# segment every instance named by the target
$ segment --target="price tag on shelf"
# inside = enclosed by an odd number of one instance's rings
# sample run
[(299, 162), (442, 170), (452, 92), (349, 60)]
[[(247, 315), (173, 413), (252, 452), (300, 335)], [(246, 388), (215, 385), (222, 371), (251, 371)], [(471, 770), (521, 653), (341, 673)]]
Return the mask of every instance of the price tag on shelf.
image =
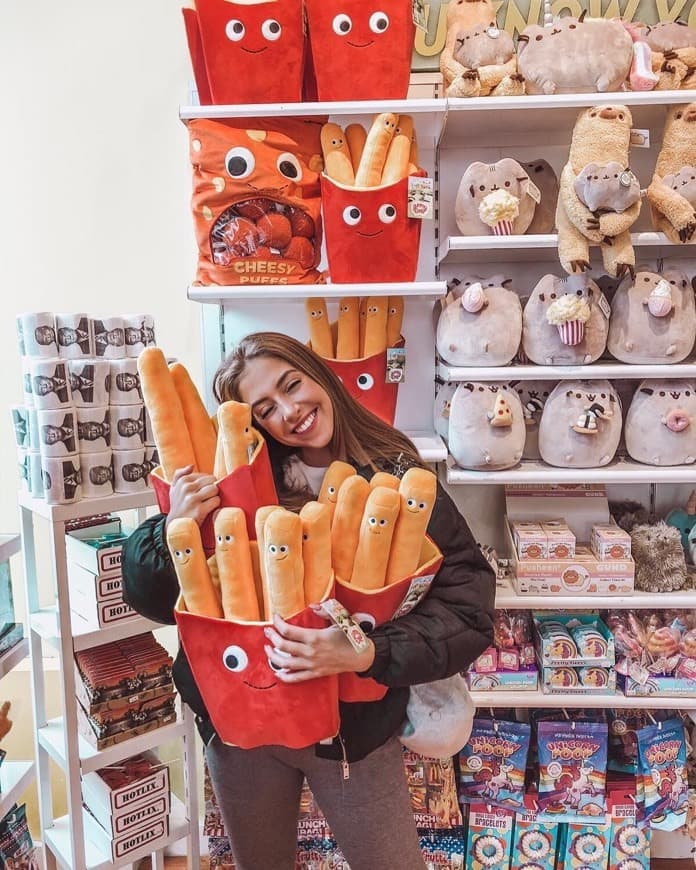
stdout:
[(405, 382), (406, 352), (404, 347), (387, 348), (386, 376), (385, 379), (387, 383), (398, 384)]
[(420, 219), (433, 219), (434, 215), (434, 183), (432, 178), (417, 176), (409, 176), (408, 182), (408, 217)]
[(631, 129), (630, 138), (630, 146), (640, 148), (650, 148), (650, 133), (649, 129)]
[(536, 204), (540, 204), (541, 200), (541, 193), (537, 185), (530, 179), (528, 179), (526, 185), (528, 195), (531, 197)]
[(601, 310), (607, 319), (610, 319), (611, 315), (611, 307), (609, 302), (607, 298), (604, 293), (600, 291), (600, 294), (598, 300), (598, 304)]

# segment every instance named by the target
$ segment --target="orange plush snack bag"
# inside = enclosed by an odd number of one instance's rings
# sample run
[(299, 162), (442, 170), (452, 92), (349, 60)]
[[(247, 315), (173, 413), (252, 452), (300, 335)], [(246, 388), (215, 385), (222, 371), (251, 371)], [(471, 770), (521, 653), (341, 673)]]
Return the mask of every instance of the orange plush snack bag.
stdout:
[(349, 583), (353, 570), (353, 564), (359, 541), (363, 513), (370, 491), (370, 485), (364, 478), (356, 474), (346, 479), (340, 487), (331, 529), (333, 567), (337, 577)]
[(437, 489), (437, 477), (427, 469), (413, 467), (407, 470), (400, 483), (399, 491), (401, 499), (400, 509), (392, 542), (386, 578), (386, 584), (397, 582), (414, 573), (419, 566), (419, 557), (429, 521), (434, 507)]
[(176, 391), (180, 401), (196, 458), (196, 465), (199, 472), (212, 475), (214, 469), (217, 442), (217, 433), (199, 393), (186, 368), (180, 363), (174, 363), (169, 367)]
[(331, 513), (332, 521), (336, 505), (339, 490), (341, 486), (346, 479), (356, 474), (355, 469), (347, 463), (338, 460), (331, 463), (324, 476), (318, 497), (318, 501), (329, 506)]
[(198, 524), (193, 519), (182, 517), (168, 521), (166, 538), (185, 604), (190, 614), (219, 618), (223, 617), (222, 606), (210, 574), (203, 548)]
[(351, 584), (363, 589), (377, 589), (384, 586), (392, 538), (399, 512), (400, 502), (399, 493), (385, 487), (378, 487), (370, 491), (363, 514), (358, 547), (355, 557), (351, 579)]
[(271, 618), (276, 613), (285, 618), (295, 615), (305, 608), (303, 581), (302, 539), (302, 521), (298, 515), (281, 508), (271, 512), (264, 526), (265, 547), (264, 551), (265, 581), (269, 606), (267, 618)]
[(299, 514), (302, 524), (302, 556), (304, 572), (304, 599), (307, 604), (319, 603), (325, 595), (332, 568), (331, 545), (331, 513), (328, 505), (313, 501), (305, 504)]
[(244, 512), (239, 508), (223, 508), (216, 514), (214, 524), (216, 539), (216, 557), (218, 569), (223, 612), (226, 619), (241, 621), (259, 621), (260, 611), (254, 582), (253, 567)]

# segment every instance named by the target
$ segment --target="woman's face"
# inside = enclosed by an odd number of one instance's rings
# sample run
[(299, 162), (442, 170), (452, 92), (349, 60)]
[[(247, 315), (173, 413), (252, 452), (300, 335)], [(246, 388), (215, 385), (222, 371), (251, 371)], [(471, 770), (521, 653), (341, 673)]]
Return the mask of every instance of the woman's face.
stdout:
[(251, 406), (254, 418), (272, 437), (283, 444), (310, 451), (326, 447), (332, 439), (334, 428), (334, 413), (329, 395), (322, 387), (303, 372), (293, 368), (290, 363), (275, 357), (259, 357), (248, 362), (239, 384), (240, 398)]

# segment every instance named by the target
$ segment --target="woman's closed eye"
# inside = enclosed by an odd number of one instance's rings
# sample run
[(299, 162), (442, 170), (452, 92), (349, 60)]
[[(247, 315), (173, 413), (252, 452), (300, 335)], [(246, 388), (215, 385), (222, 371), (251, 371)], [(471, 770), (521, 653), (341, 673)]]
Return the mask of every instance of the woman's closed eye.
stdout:
[(268, 418), (268, 417), (274, 409), (275, 406), (271, 404), (262, 408), (256, 415), (260, 420), (264, 420)]
[(294, 390), (300, 385), (301, 381), (298, 377), (289, 381), (286, 386), (286, 392), (289, 393)]

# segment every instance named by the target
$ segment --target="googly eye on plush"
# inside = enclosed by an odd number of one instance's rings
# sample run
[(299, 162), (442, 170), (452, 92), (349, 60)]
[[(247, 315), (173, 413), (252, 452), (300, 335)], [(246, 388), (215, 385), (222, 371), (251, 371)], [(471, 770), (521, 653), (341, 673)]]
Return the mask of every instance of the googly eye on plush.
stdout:
[(385, 12), (377, 11), (370, 16), (369, 25), (370, 29), (373, 33), (378, 34), (385, 32), (389, 26), (389, 19)]
[(387, 525), (388, 523), (389, 522), (385, 519), (381, 519), (379, 522), (379, 525), (383, 527)]
[(278, 549), (275, 545), (271, 544), (270, 546), (269, 544), (268, 551), (273, 555), (277, 554)]
[(414, 498), (411, 498), (407, 499), (407, 507), (412, 508), (416, 506), (416, 502)]
[(332, 23), (333, 31), (340, 36), (346, 36), (352, 29), (352, 20), (346, 13), (342, 13), (335, 16)]
[(216, 538), (217, 543), (220, 544), (221, 544), (223, 540), (223, 536), (221, 535), (217, 535)]
[(175, 558), (179, 559), (181, 558), (183, 554), (182, 551), (178, 550), (175, 550), (174, 552)]
[(353, 620), (358, 623), (360, 627), (364, 632), (368, 632), (375, 628), (376, 622), (375, 617), (368, 613), (362, 612), (357, 612), (352, 615)]
[(350, 226), (355, 226), (361, 221), (361, 210), (355, 206), (347, 206), (343, 212), (343, 219), (346, 224)]
[(278, 157), (276, 165), (280, 174), (289, 179), (295, 181), (300, 181), (302, 178), (302, 168), (296, 156), (289, 152), (284, 152)]
[(379, 219), (382, 223), (389, 224), (393, 222), (397, 215), (396, 208), (391, 204), (383, 204), (378, 211), (378, 215)]
[(419, 502), (418, 506), (420, 510), (425, 510), (427, 507), (427, 503), (425, 502)]
[(331, 494), (335, 494), (336, 492), (336, 488), (333, 486), (329, 486), (328, 489), (328, 493)]
[(245, 651), (239, 645), (229, 645), (224, 651), (222, 655), (222, 661), (225, 668), (232, 672), (238, 673), (246, 669), (248, 665), (248, 657)]
[(278, 21), (274, 19), (269, 19), (264, 21), (261, 28), (262, 35), (269, 41), (277, 41), (280, 37), (282, 33), (282, 28)]
[(224, 163), (226, 170), (230, 176), (236, 179), (243, 179), (252, 174), (255, 168), (255, 157), (249, 149), (239, 146), (229, 150), (226, 155)]
[(283, 554), (287, 553), (289, 551), (289, 547), (286, 545), (282, 545), (279, 547), (279, 551), (282, 555)]
[(193, 552), (192, 548), (186, 548), (184, 552), (185, 554), (190, 556)]
[(357, 381), (357, 385), (359, 389), (366, 391), (370, 389), (374, 386), (374, 378), (368, 373), (363, 373), (358, 376)]
[(225, 542), (227, 543), (231, 543), (233, 540), (233, 536), (229, 534), (225, 535)]
[(245, 35), (245, 29), (244, 24), (239, 20), (233, 19), (227, 22), (225, 30), (225, 34), (230, 41), (237, 42), (241, 41)]

